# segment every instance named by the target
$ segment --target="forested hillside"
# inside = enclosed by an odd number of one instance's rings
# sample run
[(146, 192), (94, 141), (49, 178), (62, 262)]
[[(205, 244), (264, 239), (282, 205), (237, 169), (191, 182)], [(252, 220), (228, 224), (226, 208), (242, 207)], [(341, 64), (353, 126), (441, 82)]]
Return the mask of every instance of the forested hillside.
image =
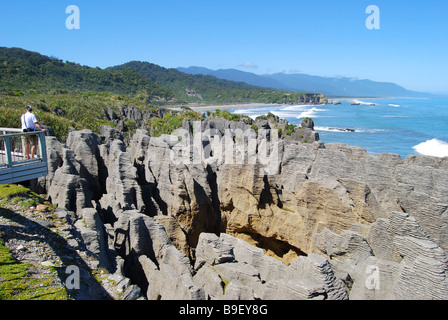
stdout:
[(46, 56), (18, 48), (8, 48), (0, 47), (0, 91), (12, 93), (35, 90), (45, 93), (55, 89), (73, 93), (86, 91), (103, 92), (133, 96), (145, 97), (147, 103), (162, 104), (173, 103), (177, 104), (190, 103), (245, 103), (249, 102), (262, 103), (298, 103), (305, 93), (294, 93), (252, 86), (245, 83), (224, 80), (211, 76), (185, 74), (174, 69), (168, 69), (146, 62), (139, 62), (135, 61), (106, 69), (94, 68)]
[(295, 93), (259, 87), (247, 84), (243, 82), (237, 82), (220, 79), (209, 75), (192, 75), (181, 72), (175, 69), (168, 69), (146, 62), (133, 61), (122, 65), (109, 68), (107, 70), (132, 70), (136, 72), (157, 84), (157, 85), (174, 93), (176, 97), (180, 100), (191, 102), (222, 103), (243, 103), (247, 102), (270, 103), (297, 103), (305, 93)]
[(0, 50), (0, 90), (4, 92), (11, 91), (13, 92), (35, 90), (46, 92), (53, 90), (63, 90), (73, 92), (87, 91), (106, 92), (110, 92), (118, 94), (135, 95), (140, 94), (148, 97), (148, 101), (166, 101), (174, 98), (173, 94), (167, 90), (159, 87), (153, 82), (134, 71), (129, 69), (123, 70), (105, 70), (84, 66), (71, 62), (64, 62), (58, 59), (45, 56), (38, 53), (32, 52), (17, 48), (6, 48), (2, 47)]

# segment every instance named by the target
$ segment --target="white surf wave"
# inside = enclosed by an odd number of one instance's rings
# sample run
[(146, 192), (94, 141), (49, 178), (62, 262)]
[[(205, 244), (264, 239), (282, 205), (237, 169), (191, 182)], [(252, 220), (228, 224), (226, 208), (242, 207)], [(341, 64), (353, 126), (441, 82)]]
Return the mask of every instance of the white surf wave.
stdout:
[(320, 116), (316, 113), (320, 112), (324, 112), (328, 110), (324, 109), (320, 109), (316, 107), (314, 107), (310, 109), (302, 112), (298, 117), (297, 115), (297, 119), (308, 118), (317, 118)]
[(288, 106), (281, 109), (281, 111), (298, 111), (307, 109), (310, 106), (304, 105), (291, 105), (293, 106)]
[(365, 133), (376, 133), (387, 132), (390, 130), (382, 129), (357, 129), (356, 132)]
[(402, 107), (400, 105), (396, 104), (389, 104), (389, 106), (399, 108), (397, 107)]
[(259, 109), (239, 109), (235, 110), (231, 113), (240, 114), (245, 114), (256, 113), (260, 111)]
[(321, 104), (319, 105), (290, 105), (283, 108), (280, 110), (291, 111), (296, 111), (307, 110), (305, 109), (320, 107), (325, 106), (325, 104)]
[(368, 129), (348, 128), (330, 127), (320, 126), (315, 126), (315, 130), (318, 131), (336, 132), (351, 133), (377, 133), (386, 132), (389, 130), (381, 129)]
[(316, 126), (314, 129), (317, 131), (335, 132), (345, 132), (349, 133), (356, 132), (356, 130), (348, 128), (342, 128), (332, 127), (328, 127)]
[(289, 118), (293, 118), (297, 117), (297, 112), (291, 111), (283, 111), (283, 109), (281, 110), (269, 111), (273, 114), (277, 116), (282, 119)]
[(357, 100), (353, 100), (354, 103), (359, 103), (361, 105), (366, 105), (368, 106), (373, 105), (377, 105), (377, 103), (375, 102), (369, 102)]
[(433, 139), (422, 143), (412, 148), (415, 150), (420, 154), (429, 156), (440, 157), (440, 158), (444, 157), (448, 157), (448, 142), (443, 141), (438, 139)]

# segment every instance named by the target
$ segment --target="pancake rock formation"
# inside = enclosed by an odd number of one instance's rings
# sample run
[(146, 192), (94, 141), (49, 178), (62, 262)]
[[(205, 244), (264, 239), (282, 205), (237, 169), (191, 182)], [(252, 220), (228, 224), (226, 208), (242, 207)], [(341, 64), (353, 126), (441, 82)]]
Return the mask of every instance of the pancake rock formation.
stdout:
[[(127, 147), (118, 131), (103, 126), (100, 137), (88, 130), (69, 132), (66, 145), (51, 137), (47, 137), (50, 175), (38, 181), (40, 189), (48, 193), (52, 202), (62, 209), (73, 212), (74, 227), (78, 228), (94, 258), (111, 272), (127, 277), (143, 291), (147, 299), (239, 299), (243, 300), (302, 299), (448, 299), (448, 159), (409, 155), (405, 160), (394, 154), (369, 155), (363, 148), (339, 144), (325, 144), (319, 141), (311, 127), (303, 128), (301, 133), (285, 138), (267, 121), (255, 131), (250, 124), (217, 119), (194, 123), (184, 122), (183, 127), (169, 136), (151, 137), (146, 130), (137, 130)], [(314, 138), (305, 143), (304, 135)]]

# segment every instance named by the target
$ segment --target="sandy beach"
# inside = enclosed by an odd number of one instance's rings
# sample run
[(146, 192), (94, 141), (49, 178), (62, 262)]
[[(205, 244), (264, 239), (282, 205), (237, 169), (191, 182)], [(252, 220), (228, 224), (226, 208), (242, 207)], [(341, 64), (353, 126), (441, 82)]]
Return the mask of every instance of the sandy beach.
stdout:
[[(247, 103), (249, 104), (244, 104), (222, 105), (210, 105), (206, 106), (200, 105), (201, 106), (195, 105), (187, 105), (187, 107), (189, 107), (193, 110), (199, 112), (214, 111), (217, 109), (223, 110), (244, 109), (254, 108), (259, 107), (273, 106), (277, 106), (280, 104), (271, 104), (253, 103)], [(173, 107), (167, 107), (170, 109), (180, 111), (181, 109), (182, 111), (181, 106), (177, 106)]]

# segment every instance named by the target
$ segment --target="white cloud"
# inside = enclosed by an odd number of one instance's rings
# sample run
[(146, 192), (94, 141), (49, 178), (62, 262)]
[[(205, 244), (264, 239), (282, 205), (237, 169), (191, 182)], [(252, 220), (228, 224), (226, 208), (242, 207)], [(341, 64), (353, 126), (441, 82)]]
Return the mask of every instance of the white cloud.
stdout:
[(247, 62), (243, 64), (239, 65), (239, 67), (250, 68), (255, 69), (259, 68), (257, 67), (259, 66), (253, 63), (248, 61), (249, 62)]

